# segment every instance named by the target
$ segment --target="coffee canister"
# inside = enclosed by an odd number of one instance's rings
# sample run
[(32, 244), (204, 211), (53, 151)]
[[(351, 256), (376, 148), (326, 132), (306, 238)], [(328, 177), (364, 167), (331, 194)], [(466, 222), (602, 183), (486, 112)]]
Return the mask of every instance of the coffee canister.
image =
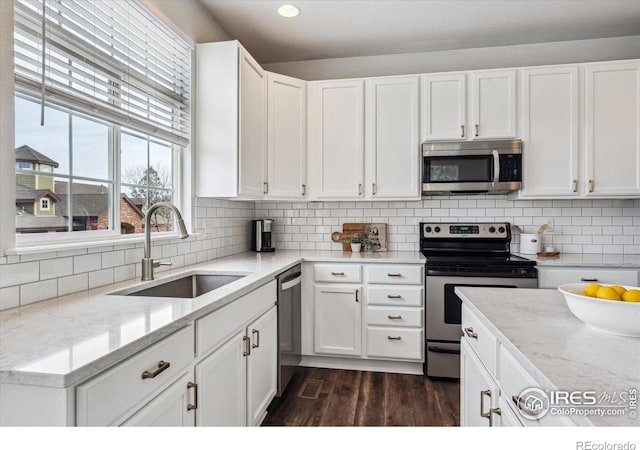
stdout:
[(542, 234), (520, 234), (520, 253), (525, 254), (536, 254), (542, 250)]

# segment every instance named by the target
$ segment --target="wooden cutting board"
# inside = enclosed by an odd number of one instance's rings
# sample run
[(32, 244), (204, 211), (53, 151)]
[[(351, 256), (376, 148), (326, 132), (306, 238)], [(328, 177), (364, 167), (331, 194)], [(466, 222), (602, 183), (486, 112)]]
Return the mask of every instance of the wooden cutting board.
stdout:
[(351, 251), (350, 245), (343, 242), (345, 238), (350, 238), (356, 233), (362, 238), (364, 233), (365, 225), (364, 223), (344, 223), (343, 226), (342, 238), (343, 244), (343, 251)]

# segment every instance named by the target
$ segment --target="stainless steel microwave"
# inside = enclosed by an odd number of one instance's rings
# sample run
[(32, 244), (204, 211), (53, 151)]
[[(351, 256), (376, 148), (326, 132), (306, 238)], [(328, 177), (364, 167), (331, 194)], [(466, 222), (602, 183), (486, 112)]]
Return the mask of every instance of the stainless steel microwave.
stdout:
[(457, 194), (501, 194), (521, 189), (522, 173), (522, 140), (485, 140), (483, 141), (455, 141), (423, 142), (422, 147), (423, 168), (422, 175), (422, 195)]

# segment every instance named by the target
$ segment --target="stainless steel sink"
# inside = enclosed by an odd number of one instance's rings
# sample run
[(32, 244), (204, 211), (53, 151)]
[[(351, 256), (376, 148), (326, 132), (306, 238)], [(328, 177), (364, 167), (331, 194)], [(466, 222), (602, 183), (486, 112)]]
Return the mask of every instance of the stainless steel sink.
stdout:
[(110, 295), (133, 296), (159, 297), (182, 298), (194, 298), (219, 288), (235, 281), (246, 275), (226, 274), (203, 274), (197, 273), (186, 275), (181, 277), (159, 282), (149, 287), (135, 287), (111, 293)]

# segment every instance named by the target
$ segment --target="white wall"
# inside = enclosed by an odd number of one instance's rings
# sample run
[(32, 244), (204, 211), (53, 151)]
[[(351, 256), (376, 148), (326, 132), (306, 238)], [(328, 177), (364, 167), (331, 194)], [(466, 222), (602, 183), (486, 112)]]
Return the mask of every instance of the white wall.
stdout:
[(195, 0), (141, 0), (141, 3), (145, 5), (149, 10), (180, 34), (187, 38), (193, 43), (199, 43), (230, 40), (231, 38), (208, 10), (201, 4)]
[(506, 67), (515, 67), (640, 58), (640, 36), (520, 45), (432, 52), (329, 59), (267, 64), (262, 66), (267, 70), (306, 80), (316, 80), (423, 73), (466, 70), (475, 70)]

